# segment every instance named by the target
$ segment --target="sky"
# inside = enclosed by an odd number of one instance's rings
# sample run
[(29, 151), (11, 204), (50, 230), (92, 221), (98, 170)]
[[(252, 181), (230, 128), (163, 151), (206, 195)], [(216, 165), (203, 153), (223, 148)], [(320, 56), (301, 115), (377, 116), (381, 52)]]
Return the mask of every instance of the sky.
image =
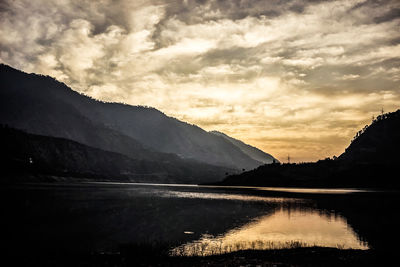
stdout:
[(400, 106), (400, 0), (379, 1), (361, 0), (329, 1), (273, 0), (269, 1), (247, 0), (178, 0), (174, 1), (110, 0), (61, 0), (57, 1), (35, 0), (1, 0), (0, 5), (0, 62), (25, 71), (53, 76), (75, 90), (100, 100), (155, 107), (168, 115), (199, 126), (208, 131), (218, 130), (270, 153), (283, 162), (289, 154), (293, 162), (304, 162), (340, 155), (358, 130), (371, 122), (372, 117), (380, 114), (382, 107), (385, 111), (396, 111)]

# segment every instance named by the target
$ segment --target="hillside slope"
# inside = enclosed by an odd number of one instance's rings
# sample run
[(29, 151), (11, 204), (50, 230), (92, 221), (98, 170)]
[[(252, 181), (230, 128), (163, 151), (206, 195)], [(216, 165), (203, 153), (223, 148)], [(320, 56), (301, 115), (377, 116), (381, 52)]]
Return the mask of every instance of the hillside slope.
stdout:
[(214, 131), (209, 132), (222, 137), (223, 137), (229, 141), (237, 147), (243, 152), (255, 160), (256, 160), (265, 164), (277, 163), (280, 162), (271, 155), (257, 148), (247, 144), (237, 139), (231, 137), (221, 132), (215, 131)]
[(50, 77), (24, 73), (5, 65), (0, 65), (0, 79), (2, 84), (0, 92), (0, 123), (7, 124), (13, 127), (37, 134), (67, 138), (91, 146), (124, 154), (134, 158), (151, 158), (161, 156), (148, 151), (175, 154), (182, 158), (200, 161), (211, 164), (240, 169), (252, 169), (263, 163), (250, 157), (226, 139), (207, 132), (197, 126), (188, 124), (167, 116), (156, 109), (113, 103), (100, 102), (75, 92), (65, 85)]
[(400, 163), (398, 155), (400, 148), (400, 110), (395, 111), (397, 112), (388, 113), (378, 116), (371, 125), (358, 132), (349, 146), (342, 155), (338, 156), (340, 160), (363, 163), (375, 163), (396, 164)]
[(132, 159), (124, 155), (91, 147), (66, 139), (30, 134), (14, 129), (6, 127), (0, 127), (0, 159), (3, 164), (2, 173), (6, 173), (1, 182), (16, 182), (20, 180), (34, 181), (38, 177), (47, 177), (51, 176), (72, 178), (80, 178), (89, 180), (143, 182), (183, 182), (198, 183), (206, 181), (217, 181), (228, 169), (201, 163), (187, 161), (177, 168), (177, 162), (171, 161), (167, 163), (147, 160)]

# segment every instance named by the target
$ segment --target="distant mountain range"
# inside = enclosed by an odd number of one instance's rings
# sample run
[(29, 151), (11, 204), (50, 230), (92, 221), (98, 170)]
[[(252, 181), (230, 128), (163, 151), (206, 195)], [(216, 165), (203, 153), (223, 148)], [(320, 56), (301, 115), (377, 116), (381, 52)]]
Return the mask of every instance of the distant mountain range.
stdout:
[(231, 175), (218, 184), (223, 185), (272, 186), (325, 187), (365, 187), (388, 188), (400, 188), (399, 178), (400, 168), (400, 160), (398, 156), (400, 149), (400, 109), (395, 112), (380, 115), (374, 120), (370, 126), (367, 126), (358, 132), (345, 152), (337, 158), (332, 159), (328, 158), (317, 162), (297, 164), (276, 164), (264, 165), (252, 170), (236, 175)]
[[(51, 77), (34, 74), (28, 74), (12, 68), (6, 65), (0, 65), (0, 124), (6, 125), (10, 128), (23, 130), (24, 140), (36, 140), (41, 136), (40, 147), (45, 147), (46, 142), (53, 144), (49, 151), (58, 149), (67, 153), (66, 149), (58, 147), (61, 143), (68, 143), (76, 151), (87, 151), (88, 155), (99, 153), (112, 162), (118, 157), (126, 157), (124, 168), (128, 168), (130, 173), (135, 173), (128, 178), (135, 181), (146, 179), (140, 178), (135, 174), (145, 172), (150, 177), (147, 181), (184, 182), (193, 183), (215, 181), (219, 180), (227, 173), (233, 173), (243, 169), (251, 169), (274, 160), (272, 156), (225, 135), (207, 132), (200, 128), (167, 116), (161, 112), (153, 108), (114, 103), (107, 103), (96, 100), (78, 93)], [(90, 156), (83, 160), (87, 167), (87, 173), (99, 173), (90, 161), (94, 159)], [(143, 169), (131, 169), (128, 165), (139, 161), (148, 166), (159, 166), (153, 168), (147, 167)], [(76, 164), (72, 169), (80, 170), (80, 174), (86, 172)], [(56, 137), (61, 139), (44, 138), (46, 137)], [(35, 141), (35, 145), (39, 147), (39, 143)], [(108, 173), (103, 168), (102, 173)], [(126, 174), (123, 179), (128, 179)]]

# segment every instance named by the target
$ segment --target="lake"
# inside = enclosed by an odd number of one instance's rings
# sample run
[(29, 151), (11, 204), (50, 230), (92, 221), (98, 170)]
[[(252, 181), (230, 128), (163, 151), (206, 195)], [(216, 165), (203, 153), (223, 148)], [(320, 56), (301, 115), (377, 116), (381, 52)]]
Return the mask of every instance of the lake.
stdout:
[(121, 246), (131, 244), (166, 244), (171, 255), (211, 255), (247, 249), (268, 249), (316, 246), (363, 250), (372, 249), (387, 249), (397, 244), (397, 209), (399, 193), (349, 189), (311, 189), (201, 186), (191, 185), (166, 185), (110, 183), (83, 183), (79, 184), (40, 184), (5, 186), (1, 187), (3, 221), (6, 225), (1, 232), (8, 250), (13, 251), (55, 254), (82, 253), (118, 253)]

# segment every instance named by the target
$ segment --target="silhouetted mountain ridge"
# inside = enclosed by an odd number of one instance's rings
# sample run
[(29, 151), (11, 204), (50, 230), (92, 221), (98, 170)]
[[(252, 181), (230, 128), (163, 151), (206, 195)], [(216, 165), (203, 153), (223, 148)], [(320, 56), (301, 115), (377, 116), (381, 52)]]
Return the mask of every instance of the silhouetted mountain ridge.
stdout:
[(271, 155), (257, 148), (247, 144), (237, 139), (231, 137), (221, 132), (217, 131), (211, 131), (213, 134), (224, 137), (226, 139), (236, 146), (243, 152), (255, 160), (256, 160), (265, 164), (277, 163), (280, 162)]
[(214, 165), (240, 169), (244, 168), (251, 169), (263, 164), (259, 161), (255, 160), (224, 138), (207, 132), (196, 126), (188, 124), (167, 116), (161, 112), (153, 108), (113, 103), (104, 103), (78, 93), (63, 84), (48, 76), (24, 73), (5, 65), (0, 65), (0, 78), (3, 85), (0, 92), (0, 122), (31, 133), (70, 139), (90, 146), (127, 155), (131, 158), (161, 160), (167, 160), (175, 155), (185, 159), (191, 159)]
[(400, 147), (400, 110), (397, 111), (380, 115), (373, 121), (371, 125), (366, 127), (358, 132), (349, 146), (342, 155), (338, 156), (340, 160), (363, 163), (374, 163), (395, 164), (399, 164), (400, 162), (398, 155)]
[(398, 174), (400, 173), (400, 160), (397, 155), (400, 148), (400, 109), (395, 112), (389, 113), (377, 117), (370, 126), (366, 126), (363, 130), (359, 131), (345, 152), (336, 159), (329, 158), (312, 163), (290, 164), (273, 164), (260, 166), (256, 169), (237, 175), (231, 175), (218, 184), (223, 185), (281, 186), (302, 187), (363, 187), (386, 188), (399, 188)]

